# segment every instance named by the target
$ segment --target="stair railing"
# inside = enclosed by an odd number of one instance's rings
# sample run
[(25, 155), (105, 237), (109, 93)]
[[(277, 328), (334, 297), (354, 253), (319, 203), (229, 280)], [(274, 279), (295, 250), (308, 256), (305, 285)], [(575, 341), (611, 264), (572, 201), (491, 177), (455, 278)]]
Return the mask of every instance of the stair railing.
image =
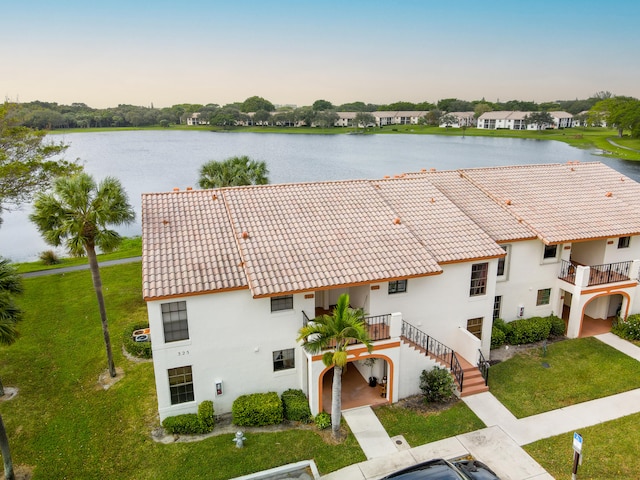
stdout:
[(479, 350), (479, 352), (478, 367), (480, 371), (485, 382), (485, 386), (488, 386), (488, 382), (490, 365), (483, 355), (481, 350)]

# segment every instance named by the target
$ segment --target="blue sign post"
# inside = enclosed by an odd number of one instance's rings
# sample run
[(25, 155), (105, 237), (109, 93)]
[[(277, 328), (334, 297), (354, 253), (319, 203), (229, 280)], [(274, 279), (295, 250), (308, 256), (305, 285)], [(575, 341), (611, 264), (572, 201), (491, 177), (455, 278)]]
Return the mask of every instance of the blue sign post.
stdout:
[(582, 463), (582, 453), (583, 439), (581, 435), (574, 431), (573, 438), (573, 446), (574, 454), (572, 474), (572, 480), (577, 480), (577, 475), (578, 465)]

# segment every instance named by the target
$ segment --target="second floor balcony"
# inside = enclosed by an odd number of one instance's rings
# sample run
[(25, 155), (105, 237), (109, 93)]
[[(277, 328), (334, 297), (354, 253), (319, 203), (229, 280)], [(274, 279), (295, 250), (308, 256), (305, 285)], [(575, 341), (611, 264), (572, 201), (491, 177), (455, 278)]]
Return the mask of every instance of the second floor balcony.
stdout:
[(562, 259), (558, 278), (574, 285), (580, 285), (584, 287), (608, 284), (612, 283), (628, 281), (632, 279), (636, 280), (638, 275), (638, 260), (596, 265), (582, 265)]

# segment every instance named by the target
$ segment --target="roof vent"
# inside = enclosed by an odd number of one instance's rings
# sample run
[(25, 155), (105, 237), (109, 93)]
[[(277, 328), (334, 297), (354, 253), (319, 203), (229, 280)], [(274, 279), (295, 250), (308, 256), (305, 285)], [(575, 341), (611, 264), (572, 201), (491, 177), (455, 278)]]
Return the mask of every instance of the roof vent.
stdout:
[(185, 188), (187, 189), (185, 190), (189, 191), (191, 191), (194, 189), (190, 186)]
[(382, 178), (388, 179), (391, 177), (388, 175), (386, 175)]
[(432, 168), (431, 167), (430, 172), (436, 172), (436, 168)]
[(165, 219), (165, 220), (162, 221), (162, 222), (165, 226), (169, 224), (169, 221)]
[(508, 199), (505, 201), (506, 205), (511, 205), (512, 203), (510, 199)]
[(213, 194), (212, 197), (213, 200), (216, 200), (218, 198), (217, 194)]
[(432, 204), (435, 203), (435, 198), (433, 197), (432, 196), (431, 201)]
[(612, 197), (612, 192), (608, 192), (604, 195), (607, 197)]
[(626, 178), (622, 177), (619, 179), (623, 182), (626, 180), (624, 179)]
[(396, 225), (401, 223), (401, 221), (399, 217), (396, 217), (394, 220), (394, 224), (396, 224)]
[(247, 231), (243, 231), (242, 236), (243, 239), (247, 239), (249, 236), (248, 232)]
[(175, 192), (177, 192), (181, 190), (177, 187), (174, 187), (173, 190)]
[(419, 171), (424, 172), (428, 171), (424, 168), (423, 168)]

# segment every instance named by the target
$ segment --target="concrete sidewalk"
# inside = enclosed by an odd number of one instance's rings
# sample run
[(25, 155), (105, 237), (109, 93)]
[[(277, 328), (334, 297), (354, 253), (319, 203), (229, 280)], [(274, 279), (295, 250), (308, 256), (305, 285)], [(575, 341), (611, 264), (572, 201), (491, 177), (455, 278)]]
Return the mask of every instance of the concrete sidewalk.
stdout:
[[(369, 461), (355, 464), (322, 477), (323, 480), (365, 480), (376, 479), (400, 469), (435, 458), (453, 459), (467, 455), (471, 455), (487, 464), (502, 480), (547, 480), (553, 478), (520, 447), (534, 441), (574, 431), (635, 413), (640, 412), (640, 389), (618, 394), (566, 407), (521, 419), (517, 418), (488, 391), (462, 399), (476, 415), (486, 424), (488, 428), (413, 448), (408, 447), (406, 442), (397, 445), (386, 433), (370, 407), (359, 408), (344, 412), (345, 418)], [(635, 359), (640, 361), (640, 348), (610, 333), (595, 336), (601, 341)]]

